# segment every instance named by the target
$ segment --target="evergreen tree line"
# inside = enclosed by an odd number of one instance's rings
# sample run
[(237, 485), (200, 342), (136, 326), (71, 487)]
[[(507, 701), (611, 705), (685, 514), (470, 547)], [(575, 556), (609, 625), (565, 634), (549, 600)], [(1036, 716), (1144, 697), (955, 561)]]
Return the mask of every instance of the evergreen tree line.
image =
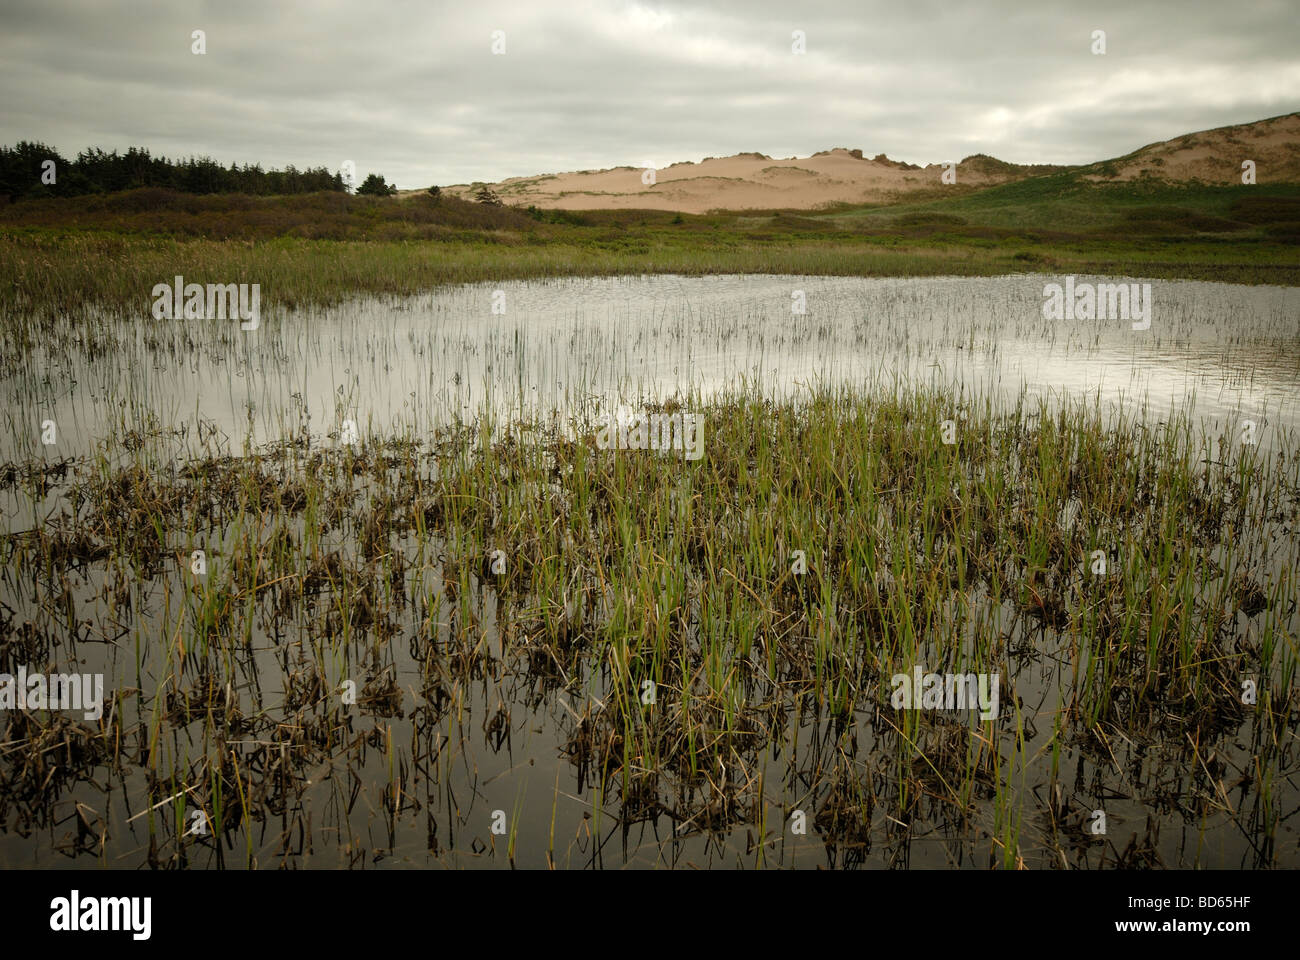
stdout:
[[(207, 156), (173, 161), (163, 157), (153, 157), (147, 149), (131, 147), (124, 153), (88, 147), (70, 162), (48, 145), (23, 141), (12, 147), (0, 146), (0, 195), (11, 201), (47, 196), (72, 196), (156, 186), (193, 194), (238, 193), (260, 195), (297, 194), (325, 191), (346, 191), (347, 186), (339, 172), (332, 173), (323, 167), (300, 170), (291, 165), (281, 170), (263, 170), (260, 165), (224, 166)], [(45, 161), (54, 161), (52, 184), (49, 172)]]

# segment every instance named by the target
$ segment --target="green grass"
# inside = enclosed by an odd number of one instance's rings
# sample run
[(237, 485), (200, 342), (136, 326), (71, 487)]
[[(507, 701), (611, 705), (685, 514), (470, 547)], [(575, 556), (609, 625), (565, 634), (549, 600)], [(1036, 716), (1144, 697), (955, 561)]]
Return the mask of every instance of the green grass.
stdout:
[(1105, 245), (1075, 243), (1046, 245), (1015, 239), (980, 244), (939, 239), (927, 244), (887, 239), (781, 240), (720, 234), (705, 239), (698, 236), (605, 239), (586, 242), (383, 242), (276, 240), (252, 243), (101, 236), (0, 238), (0, 310), (36, 317), (99, 309), (147, 318), (153, 286), (178, 274), (196, 283), (259, 282), (264, 310), (335, 303), (361, 294), (404, 295), (420, 293), (444, 284), (552, 277), (666, 273), (692, 275), (757, 273), (842, 276), (987, 276), (1023, 272), (1130, 275), (1151, 278), (1189, 278), (1245, 283), (1300, 283), (1300, 265), (1291, 249), (1263, 242), (1222, 245), (1211, 243)]
[(1248, 283), (1300, 284), (1300, 186), (1221, 187), (1086, 183), (1074, 173), (1058, 173), (978, 191), (944, 192), (894, 205), (815, 211), (762, 211), (696, 216), (660, 211), (528, 211), (418, 196), (378, 199), (329, 194), (298, 197), (188, 196), (150, 189), (103, 197), (28, 201), (0, 210), (0, 308), (50, 312), (96, 307), (131, 313), (146, 308), (152, 284), (180, 273), (193, 282), (259, 282), (268, 308), (335, 302), (357, 294), (411, 294), (449, 283), (564, 276), (658, 273), (761, 273), (876, 276), (991, 275), (1020, 272), (1113, 274)]
[(1300, 185), (1209, 186), (1162, 183), (1089, 183), (1074, 173), (1060, 173), (1001, 185), (949, 197), (935, 190), (926, 199), (883, 207), (838, 210), (832, 216), (837, 219), (877, 223), (905, 213), (940, 212), (959, 215), (975, 226), (1043, 230), (1121, 241), (1128, 215), (1134, 208), (1164, 204), (1181, 217), (1200, 215), (1237, 223), (1225, 232), (1249, 231), (1248, 217), (1234, 215), (1236, 207), (1266, 205), (1289, 211), (1287, 220), (1300, 218), (1294, 207), (1300, 200)]
[[(166, 432), (129, 453), (107, 438), (103, 457), (73, 465), (62, 492), (80, 503), (77, 547), (55, 519), (1, 541), (6, 569), (31, 572), (4, 584), (8, 606), (30, 610), (38, 636), (73, 642), (54, 601), (71, 574), (132, 584), (129, 623), (146, 644), (149, 667), (90, 741), (126, 767), (148, 766), (148, 806), (194, 787), (171, 819), (180, 826), (190, 805), (208, 811), (248, 864), (292, 861), (293, 831), (274, 810), (303, 803), (314, 768), (336, 765), (329, 789), (364, 794), (395, 836), (423, 830), (422, 805), (438, 806), (468, 772), (438, 771), (436, 757), (500, 731), (492, 717), (533, 703), (531, 689), (552, 690), (560, 749), (616, 826), (658, 815), (708, 833), (772, 823), (760, 837), (774, 856), (790, 810), (805, 809), (824, 842), (861, 850), (872, 832), (945, 822), (945, 837), (987, 865), (1138, 864), (1141, 856), (1099, 843), (1078, 848), (1085, 812), (1115, 806), (1131, 764), (1151, 764), (1148, 803), (1179, 809), (1188, 823), (1241, 829), (1258, 851), (1271, 850), (1279, 813), (1248, 817), (1249, 803), (1270, 801), (1262, 777), (1290, 777), (1295, 685), (1296, 524), (1300, 517), (1300, 448), (1290, 435), (1270, 457), (1230, 436), (1205, 436), (1181, 415), (1153, 427), (1131, 418), (1105, 424), (1087, 403), (996, 413), (987, 403), (905, 386), (895, 396), (824, 390), (779, 406), (746, 395), (683, 403), (705, 423), (704, 459), (598, 449), (585, 423), (564, 434), (481, 418), (436, 435), (365, 436), (355, 448), (310, 446), (296, 435), (241, 457), (194, 457), (181, 464)], [(996, 721), (889, 709), (889, 676), (924, 668), (1001, 675), (1002, 709)], [(1195, 755), (1217, 754), (1246, 785), (1236, 815), (1181, 778)], [(554, 827), (539, 812), (535, 831), (521, 825), (523, 780), (509, 783), (510, 835), (496, 857), (550, 857)], [(161, 813), (147, 823), (165, 857), (211, 863), (215, 851), (184, 841)], [(331, 692), (352, 675), (374, 734)], [(185, 564), (200, 529), (208, 539), (210, 569), (196, 579)], [(8, 786), (30, 803), (44, 795), (37, 772)], [(784, 750), (810, 722), (820, 731), (816, 751)], [(1240, 678), (1258, 679), (1259, 707), (1242, 706)], [(333, 819), (319, 824), (318, 847), (342, 842)], [(1059, 748), (1093, 779), (1069, 783)], [(61, 728), (27, 735), (34, 750), (57, 740)], [(485, 562), (499, 548), (507, 561), (499, 574)], [(955, 444), (943, 443), (943, 422), (957, 423)], [(640, 698), (648, 680), (658, 690), (653, 706)], [(1056, 804), (1058, 775), (1070, 804)], [(473, 718), (450, 705), (474, 702)]]
[[(425, 844), (439, 817), (443, 844), (466, 849), (483, 739), (513, 729), (509, 709), (538, 720), (576, 778), (596, 832), (667, 816), (666, 836), (758, 830), (753, 863), (782, 863), (791, 812), (804, 810), (826, 846), (861, 856), (871, 836), (896, 845), (929, 834), (985, 865), (1152, 865), (1156, 842), (1081, 841), (1085, 813), (1134, 795), (1129, 770), (1148, 777), (1129, 812), (1175, 810), (1185, 828), (1244, 837), (1249, 866), (1291, 862), (1275, 841), (1293, 775), (1300, 442), (1286, 435), (1269, 458), (1227, 436), (1205, 437), (1187, 420), (1106, 422), (1085, 404), (1002, 414), (969, 398), (908, 387), (885, 397), (844, 389), (776, 405), (752, 395), (685, 401), (707, 424), (704, 460), (596, 450), (587, 431), (571, 437), (480, 419), (446, 429), (366, 437), (352, 450), (293, 435), (236, 457), (179, 448), (134, 408), (88, 460), (5, 464), (0, 480), (39, 522), (0, 538), (5, 606), (10, 655), (52, 663), (127, 627), (112, 706), (98, 729), (25, 714), (12, 718), (8, 741), (20, 745), (0, 787), (33, 826), (52, 830), (66, 784), (94, 780), (107, 762), (130, 777), (149, 853), (105, 807), (93, 848), (108, 862), (299, 864), (302, 834), (345, 866), (371, 815), (386, 819), (388, 848)], [(16, 358), (55, 328), (48, 321), (102, 311), (147, 318), (155, 282), (260, 282), (268, 310), (476, 281), (640, 273), (767, 273), (892, 276), (1092, 273), (1297, 284), (1300, 267), (1292, 231), (1300, 188), (1099, 187), (1056, 173), (1005, 186), (871, 208), (683, 216), (657, 211), (534, 212), (414, 198), (179, 198), (149, 192), (18, 205), (0, 211), (0, 303)], [(1003, 715), (987, 725), (887, 709), (888, 678), (913, 666), (1002, 673)], [(576, 828), (558, 787), (536, 831), (515, 782), (495, 801), (513, 814), (498, 857), (523, 863), (566, 862)], [(1235, 865), (1222, 849), (1174, 850), (1164, 853), (1188, 864)], [(213, 837), (185, 838), (191, 809), (210, 814)], [(1241, 677), (1259, 679), (1260, 703), (1247, 711), (1239, 697)], [(356, 677), (359, 710), (344, 706), (334, 692)], [(189, 576), (188, 556), (207, 549), (209, 574)], [(504, 549), (506, 573), (490, 574), (484, 560)], [(955, 445), (940, 441), (943, 420), (961, 424)], [(807, 552), (807, 573), (792, 572), (792, 551)], [(1096, 550), (1109, 559), (1106, 576), (1090, 572)], [(95, 593), (74, 606), (70, 582)], [(1232, 810), (1217, 795), (1235, 778)]]

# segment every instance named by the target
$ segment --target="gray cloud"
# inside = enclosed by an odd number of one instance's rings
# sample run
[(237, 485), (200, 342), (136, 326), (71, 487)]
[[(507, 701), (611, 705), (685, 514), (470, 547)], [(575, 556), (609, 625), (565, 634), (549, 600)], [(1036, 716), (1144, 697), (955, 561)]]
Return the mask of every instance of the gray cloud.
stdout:
[[(210, 155), (221, 161), (338, 168), (347, 158), (406, 187), (647, 162), (658, 164), (754, 150), (780, 157), (844, 145), (924, 164), (983, 152), (1016, 162), (1073, 163), (1104, 159), (1180, 133), (1283, 114), (1300, 108), (1300, 29), (1290, 3), (1275, 0), (1242, 5), (1194, 1), (1165, 4), (1044, 2), (832, 2), (800, 5), (764, 0), (690, 4), (583, 0), (273, 4), (240, 1), (184, 4), (8, 0), (0, 14), (1, 142), (40, 139), (69, 154), (92, 144), (109, 148), (142, 145), (169, 156)], [(207, 55), (191, 55), (191, 30), (206, 31)], [(1106, 30), (1108, 54), (1090, 53), (1092, 30)], [(793, 30), (806, 32), (807, 54), (791, 54)], [(490, 53), (493, 30), (505, 30), (506, 54)]]

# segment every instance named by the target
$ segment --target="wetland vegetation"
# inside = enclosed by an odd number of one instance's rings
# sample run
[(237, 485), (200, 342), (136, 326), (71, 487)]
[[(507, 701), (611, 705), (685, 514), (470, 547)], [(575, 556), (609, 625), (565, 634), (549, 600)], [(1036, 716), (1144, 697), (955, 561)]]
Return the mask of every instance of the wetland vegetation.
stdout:
[(0, 308), (68, 313), (90, 308), (130, 309), (139, 302), (139, 287), (179, 273), (200, 283), (260, 282), (269, 308), (337, 303), (359, 294), (414, 295), (447, 284), (566, 276), (752, 274), (847, 276), (987, 276), (1021, 273), (1117, 275), (1300, 286), (1300, 185), (1257, 185), (1244, 197), (1239, 188), (1158, 184), (1093, 184), (1070, 171), (972, 192), (959, 187), (892, 205), (810, 211), (754, 211), (695, 216), (656, 211), (530, 211), (425, 194), (379, 198), (328, 192), (298, 196), (190, 195), (154, 188), (115, 194), (22, 201), (0, 209)]
[[(879, 207), (689, 215), (525, 210), (442, 197), (188, 195), (162, 189), (24, 201), (0, 209), (0, 376), (8, 412), (0, 440), (0, 674), (104, 675), (106, 700), (96, 712), (0, 708), (0, 856), (6, 866), (349, 867), (396, 865), (641, 866), (1296, 867), (1298, 513), (1300, 500), (1298, 188), (1091, 184), (1068, 170), (976, 192), (958, 190)], [(1067, 325), (1042, 319), (1040, 289), (1062, 275), (1156, 280), (1150, 331), (1092, 319)], [(257, 284), (268, 317), (253, 333), (219, 320), (154, 320), (149, 291), (179, 275), (196, 284)], [(890, 687), (913, 673), (996, 679), (1000, 705), (991, 712), (897, 708)], [(596, 442), (616, 408), (620, 416), (695, 417), (702, 456)]]
[[(474, 423), (322, 447), (302, 433), (242, 454), (181, 452), (168, 429), (121, 437), (87, 461), (14, 464), (4, 478), (13, 495), (66, 504), (32, 528), (5, 535), (3, 665), (87, 663), (108, 673), (111, 698), (99, 723), (34, 711), (9, 715), (0, 799), (10, 863), (84, 857), (115, 865), (258, 866), (496, 861), (529, 865), (656, 865), (1266, 866), (1295, 863), (1294, 824), (1297, 521), (1300, 517), (1300, 448), (1287, 444), (1268, 456), (1229, 437), (1203, 437), (1187, 421), (1102, 423), (1087, 406), (999, 414), (951, 395), (907, 391), (871, 402), (847, 390), (812, 394), (801, 403), (684, 399), (708, 421), (707, 458), (617, 454), (543, 425)], [(996, 719), (890, 708), (889, 677), (915, 667), (1000, 675), (1003, 707)], [(943, 444), (940, 424), (958, 415), (958, 442)], [(510, 819), (504, 837), (490, 831), (496, 810)], [(1105, 811), (1107, 834), (1091, 835), (1094, 811)], [(193, 835), (196, 810), (213, 828)]]
[[(1065, 330), (1041, 316), (1043, 278), (892, 280), (803, 277), (668, 277), (450, 286), (431, 295), (280, 308), (250, 334), (233, 321), (154, 321), (151, 286), (181, 271), (167, 239), (146, 266), (124, 245), (122, 270), (19, 285), (3, 331), (4, 435), (0, 671), (103, 672), (106, 700), (98, 720), (50, 709), (0, 713), (0, 853), (7, 865), (152, 867), (636, 866), (1295, 867), (1300, 440), (1292, 391), (1300, 370), (1293, 288), (1156, 282), (1150, 331), (1094, 319)], [(997, 714), (894, 707), (890, 679), (916, 671), (999, 677)], [(703, 430), (703, 453), (600, 448), (601, 416), (693, 413)], [(29, 270), (47, 244), (113, 245), (119, 238), (21, 239)], [(239, 243), (199, 241), (239, 257)]]

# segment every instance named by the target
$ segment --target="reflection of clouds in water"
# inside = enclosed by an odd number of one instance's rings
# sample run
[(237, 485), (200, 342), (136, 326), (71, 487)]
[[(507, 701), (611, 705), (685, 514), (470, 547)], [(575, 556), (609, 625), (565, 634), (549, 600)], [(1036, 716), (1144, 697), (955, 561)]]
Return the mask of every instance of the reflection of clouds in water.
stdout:
[[(748, 385), (772, 396), (799, 394), (815, 384), (890, 387), (898, 379), (1014, 400), (1023, 390), (1032, 404), (1082, 396), (1161, 418), (1195, 395), (1196, 413), (1221, 422), (1247, 414), (1271, 425), (1296, 424), (1300, 376), (1300, 289), (1154, 281), (1152, 329), (1134, 332), (1125, 320), (1043, 320), (1043, 285), (1057, 278), (1039, 276), (904, 279), (664, 276), (536, 281), (454, 287), (402, 300), (367, 299), (327, 309), (266, 316), (255, 335), (219, 323), (185, 322), (138, 324), (106, 321), (93, 360), (71, 335), (67, 357), (54, 364), (27, 364), (3, 382), (16, 422), (38, 422), (53, 412), (71, 452), (153, 416), (161, 426), (209, 420), (237, 443), (251, 427), (256, 441), (280, 438), (303, 420), (294, 394), (301, 394), (314, 432), (329, 428), (342, 408), (360, 423), (421, 433), (491, 405), (501, 414), (632, 417), (647, 401)], [(491, 291), (506, 289), (509, 314), (491, 314)], [(807, 313), (792, 314), (789, 293), (796, 288), (807, 292)], [(13, 430), (0, 441), (14, 446)]]
[[(1017, 356), (1009, 365), (1031, 397), (1058, 401), (1062, 397), (1098, 397), (1104, 402), (1117, 404), (1131, 413), (1145, 409), (1164, 417), (1183, 407), (1220, 428), (1244, 416), (1262, 417), (1279, 424), (1297, 425), (1300, 375), (1297, 371), (1297, 343), (1281, 350), (1276, 346), (1247, 350), (1200, 342), (1171, 346), (1163, 352), (1099, 348), (1077, 357), (1048, 352), (1036, 355), (1024, 344), (1009, 344), (1003, 356)], [(1003, 387), (1012, 385), (1004, 376)], [(1000, 364), (1005, 374), (1008, 363)]]

